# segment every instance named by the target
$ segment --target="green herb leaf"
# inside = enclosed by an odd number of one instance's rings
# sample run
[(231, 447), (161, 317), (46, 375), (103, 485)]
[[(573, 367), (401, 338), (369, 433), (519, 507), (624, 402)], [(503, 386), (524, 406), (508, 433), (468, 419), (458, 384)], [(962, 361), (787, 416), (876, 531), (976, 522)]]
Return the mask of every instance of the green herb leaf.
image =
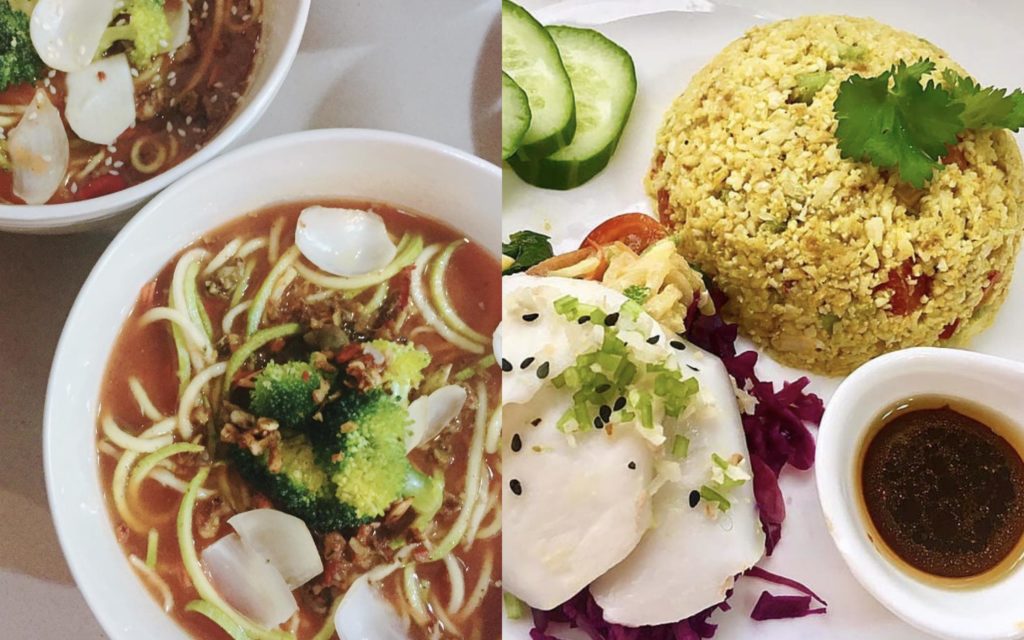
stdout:
[(550, 242), (550, 237), (533, 231), (525, 230), (511, 234), (509, 242), (502, 244), (502, 253), (515, 261), (503, 271), (503, 276), (524, 271), (537, 264), (553, 256), (553, 252)]
[(886, 72), (874, 78), (865, 78), (856, 74), (842, 83), (834, 108), (838, 122), (836, 133), (842, 157), (869, 161), (879, 168), (897, 168), (902, 180), (920, 189), (941, 164), (939, 160), (946, 152), (949, 145), (955, 144), (963, 126), (960, 114), (964, 111), (964, 105), (953, 100), (950, 92), (934, 83), (921, 84), (922, 76), (935, 70), (934, 62), (922, 60), (909, 66), (902, 61)]
[(964, 110), (961, 116), (965, 129), (999, 129), (1004, 128), (1016, 131), (1024, 126), (1024, 93), (1018, 90), (1008, 94), (1006, 89), (991, 87), (982, 87), (971, 78), (961, 76), (948, 69), (943, 72), (943, 77), (946, 88), (950, 91), (953, 100), (964, 105)]
[(651, 292), (648, 287), (639, 285), (629, 285), (623, 292), (626, 297), (640, 305), (644, 304), (650, 296)]

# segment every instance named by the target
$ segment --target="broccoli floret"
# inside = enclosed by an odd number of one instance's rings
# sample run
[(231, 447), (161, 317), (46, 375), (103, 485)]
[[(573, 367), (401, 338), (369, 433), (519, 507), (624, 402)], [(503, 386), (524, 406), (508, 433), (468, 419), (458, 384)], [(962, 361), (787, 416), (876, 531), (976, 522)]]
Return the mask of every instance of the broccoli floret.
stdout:
[(405, 398), (411, 389), (416, 388), (423, 380), (423, 371), (430, 363), (431, 359), (430, 354), (417, 348), (412, 343), (402, 344), (386, 340), (373, 340), (368, 345), (383, 354), (386, 367), (382, 377), (384, 383), (390, 386), (394, 395)]
[(31, 41), (29, 15), (15, 8), (8, 0), (0, 0), (0, 73), (0, 91), (4, 91), (10, 86), (23, 83), (33, 82), (39, 78), (43, 65)]
[(379, 389), (363, 394), (349, 394), (323, 408), (323, 423), (311, 422), (310, 435), (315, 447), (322, 457), (320, 461), (331, 469), (331, 479), (337, 488), (336, 495), (340, 501), (352, 506), (359, 518), (377, 518), (384, 515), (389, 506), (403, 496), (406, 480), (410, 467), (405, 448), (406, 430), (411, 421), (407, 409), (391, 396)]
[(304, 362), (294, 361), (283, 364), (271, 363), (256, 377), (250, 400), (250, 407), (253, 413), (259, 416), (272, 418), (286, 428), (294, 428), (300, 426), (315, 412), (317, 405), (313, 394), (321, 386), (321, 376), (312, 366)]
[(274, 474), (268, 467), (268, 455), (255, 456), (242, 447), (231, 447), (229, 456), (235, 468), (251, 485), (253, 489), (263, 494), (273, 502), (276, 507), (301, 519), (314, 529), (320, 531), (350, 530), (370, 520), (358, 517), (352, 507), (337, 500), (335, 485), (331, 482), (328, 472), (318, 461), (318, 456), (308, 438), (303, 435), (297, 435), (285, 439), (278, 445), (282, 463), (280, 471)]
[(117, 41), (128, 41), (131, 45), (127, 55), (136, 68), (143, 69), (149, 66), (157, 56), (168, 51), (172, 35), (171, 28), (164, 9), (164, 0), (126, 0), (125, 5), (121, 12), (128, 20), (127, 24), (121, 24), (110, 27), (105, 31), (98, 52), (103, 53)]

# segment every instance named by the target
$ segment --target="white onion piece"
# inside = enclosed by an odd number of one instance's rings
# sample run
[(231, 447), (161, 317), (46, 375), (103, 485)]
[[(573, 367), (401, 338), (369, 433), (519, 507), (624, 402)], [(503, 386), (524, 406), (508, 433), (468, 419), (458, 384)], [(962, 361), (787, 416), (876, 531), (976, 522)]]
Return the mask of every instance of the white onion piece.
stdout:
[(8, 146), (13, 172), (13, 193), (30, 205), (44, 204), (54, 195), (65, 179), (70, 155), (69, 140), (59, 113), (43, 90), (39, 90), (17, 126), (8, 133)]
[(115, 7), (119, 0), (39, 0), (31, 14), (30, 33), (33, 44), (39, 56), (46, 65), (56, 70), (68, 72), (80, 70), (90, 65), (96, 55), (104, 32), (113, 18)]
[(281, 574), (261, 556), (244, 544), (238, 534), (230, 534), (213, 543), (202, 552), (202, 563), (218, 593), (233, 607), (248, 618), (268, 628), (275, 628), (290, 618), (298, 608), (295, 598)]
[(123, 53), (101, 59), (81, 70), (68, 73), (66, 77), (67, 89), (67, 100), (65, 108), (65, 115), (71, 128), (80, 138), (97, 144), (112, 145), (125, 130), (135, 125), (136, 111), (133, 78), (127, 57)]
[(408, 640), (408, 625), (380, 593), (377, 588), (370, 584), (365, 575), (356, 580), (344, 596), (335, 614), (334, 621), (338, 636), (346, 640)]
[(466, 402), (467, 396), (466, 390), (458, 385), (449, 385), (438, 389), (429, 395), (421, 396), (411, 403), (409, 407), (409, 412), (413, 422), (411, 426), (406, 448), (408, 452), (432, 440), (453, 420), (458, 416)]
[(190, 4), (189, 0), (180, 0), (178, 7), (175, 9), (170, 9), (166, 12), (171, 31), (170, 50), (175, 51), (190, 40)]
[(330, 274), (347, 277), (358, 276), (382, 269), (392, 261), (396, 254), (396, 246), (388, 235), (383, 219), (375, 213), (363, 210), (312, 206), (303, 210), (298, 219), (296, 231), (296, 242), (302, 254), (315, 265)]
[(282, 576), (291, 589), (298, 588), (323, 572), (323, 564), (315, 543), (307, 526), (300, 518), (272, 509), (256, 509), (233, 516), (228, 521), (246, 545), (269, 562)]

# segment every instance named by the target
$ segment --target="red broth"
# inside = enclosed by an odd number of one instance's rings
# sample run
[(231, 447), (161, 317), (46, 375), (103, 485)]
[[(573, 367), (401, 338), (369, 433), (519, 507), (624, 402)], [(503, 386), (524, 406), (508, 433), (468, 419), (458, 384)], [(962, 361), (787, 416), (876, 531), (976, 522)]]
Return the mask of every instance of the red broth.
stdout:
[[(177, 258), (168, 263), (142, 291), (110, 357), (102, 387), (100, 416), (109, 414), (123, 430), (137, 435), (153, 422), (142, 414), (128, 381), (136, 377), (162, 415), (174, 415), (179, 399), (175, 345), (165, 322), (140, 326), (139, 318), (152, 308), (166, 305)], [(199, 597), (182, 564), (174, 522), (183, 494), (149, 479), (143, 483), (135, 508), (160, 535), (156, 570), (169, 587), (174, 601), (170, 614), (195, 638), (222, 640), (229, 635), (201, 615), (185, 611), (185, 605)], [(453, 616), (462, 638), (488, 640), (500, 637), (500, 500), (480, 526), (498, 530), (493, 536), (476, 540), (468, 550), (462, 544), (453, 552), (463, 571), (467, 602), (475, 586), (482, 586), (478, 607), (469, 615)], [(490, 337), (500, 320), (500, 268), (495, 258), (472, 242), (454, 253), (445, 283), (456, 311), (477, 331)], [(409, 459), (423, 471), (443, 469), (446, 480), (447, 501), (436, 520), (434, 542), (452, 526), (460, 511), (456, 502), (463, 491), (476, 411), (468, 402), (454, 429), (447, 430), (432, 447), (414, 450)], [(314, 637), (329, 617), (331, 599), (339, 596), (359, 572), (345, 559), (327, 558), (325, 574), (295, 592), (300, 608), (296, 638), (302, 640)], [(280, 242), (282, 249), (293, 244), (293, 231), (299, 212), (312, 202), (277, 206), (245, 216), (201, 237), (191, 248), (206, 248), (212, 257), (233, 239), (264, 237), (272, 233), (274, 223), (283, 224)], [(377, 203), (359, 202), (316, 202), (323, 205), (370, 209), (380, 214), (393, 234), (414, 233), (422, 235), (427, 243), (448, 243), (462, 236), (437, 221)], [(114, 530), (127, 556), (147, 557), (147, 532), (131, 530), (111, 499), (115, 470), (121, 452), (105, 444), (98, 455), (101, 477)], [(451, 364), (453, 373), (480, 364), (481, 356), (459, 351), (429, 331), (416, 332), (417, 325), (410, 327), (413, 342), (424, 346), (433, 354), (432, 368)], [(419, 580), (429, 581), (431, 600), (447, 604), (452, 592), (443, 561), (417, 563)], [(500, 374), (492, 362), (479, 369), (467, 384), (485, 386), (490, 410), (496, 409), (500, 396)], [(224, 517), (208, 538), (197, 532), (212, 510), (212, 499), (197, 504), (196, 546), (199, 551), (232, 531)], [(277, 320), (300, 319), (306, 312), (298, 302), (300, 289), (289, 289), (272, 314)], [(251, 494), (251, 507), (268, 506), (268, 500), (251, 492), (245, 481), (227, 466), (212, 473), (241, 492)], [(400, 610), (405, 610), (401, 570), (385, 578), (380, 590)], [(229, 304), (200, 287), (202, 301), (214, 327), (219, 327)], [(492, 496), (501, 496), (498, 454), (484, 456), (484, 470)], [(206, 460), (178, 455), (176, 475), (187, 481)], [(257, 251), (251, 282), (258, 286), (272, 266), (264, 249)], [(428, 601), (429, 625), (412, 625), (411, 638), (426, 640), (438, 619)], [(324, 555), (341, 534), (317, 531), (313, 534)], [(159, 601), (160, 592), (139, 575)], [(205, 485), (215, 489), (221, 479), (217, 477)], [(427, 552), (420, 547), (412, 556), (420, 559)], [(98, 440), (103, 443), (104, 431), (98, 427)]]

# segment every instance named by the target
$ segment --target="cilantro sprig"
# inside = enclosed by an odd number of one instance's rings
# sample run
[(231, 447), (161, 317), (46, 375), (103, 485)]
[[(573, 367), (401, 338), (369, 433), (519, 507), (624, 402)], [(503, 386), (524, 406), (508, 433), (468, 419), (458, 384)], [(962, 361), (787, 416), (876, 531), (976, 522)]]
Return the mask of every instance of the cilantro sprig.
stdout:
[(502, 244), (502, 253), (514, 261), (502, 271), (504, 276), (523, 271), (553, 256), (553, 252), (549, 236), (527, 230), (523, 230), (511, 234), (508, 242)]
[(935, 71), (936, 64), (926, 58), (912, 64), (901, 61), (883, 74), (869, 78), (854, 74), (841, 84), (834, 108), (838, 124), (836, 133), (843, 158), (870, 162), (878, 168), (898, 169), (901, 180), (921, 189), (935, 172), (944, 168), (941, 159), (966, 130), (1010, 129), (1015, 131), (1024, 126), (1024, 94), (1019, 90), (1010, 93), (1003, 89), (982, 87), (973, 80), (948, 69), (942, 73), (942, 85), (933, 80), (922, 83), (923, 77)]

